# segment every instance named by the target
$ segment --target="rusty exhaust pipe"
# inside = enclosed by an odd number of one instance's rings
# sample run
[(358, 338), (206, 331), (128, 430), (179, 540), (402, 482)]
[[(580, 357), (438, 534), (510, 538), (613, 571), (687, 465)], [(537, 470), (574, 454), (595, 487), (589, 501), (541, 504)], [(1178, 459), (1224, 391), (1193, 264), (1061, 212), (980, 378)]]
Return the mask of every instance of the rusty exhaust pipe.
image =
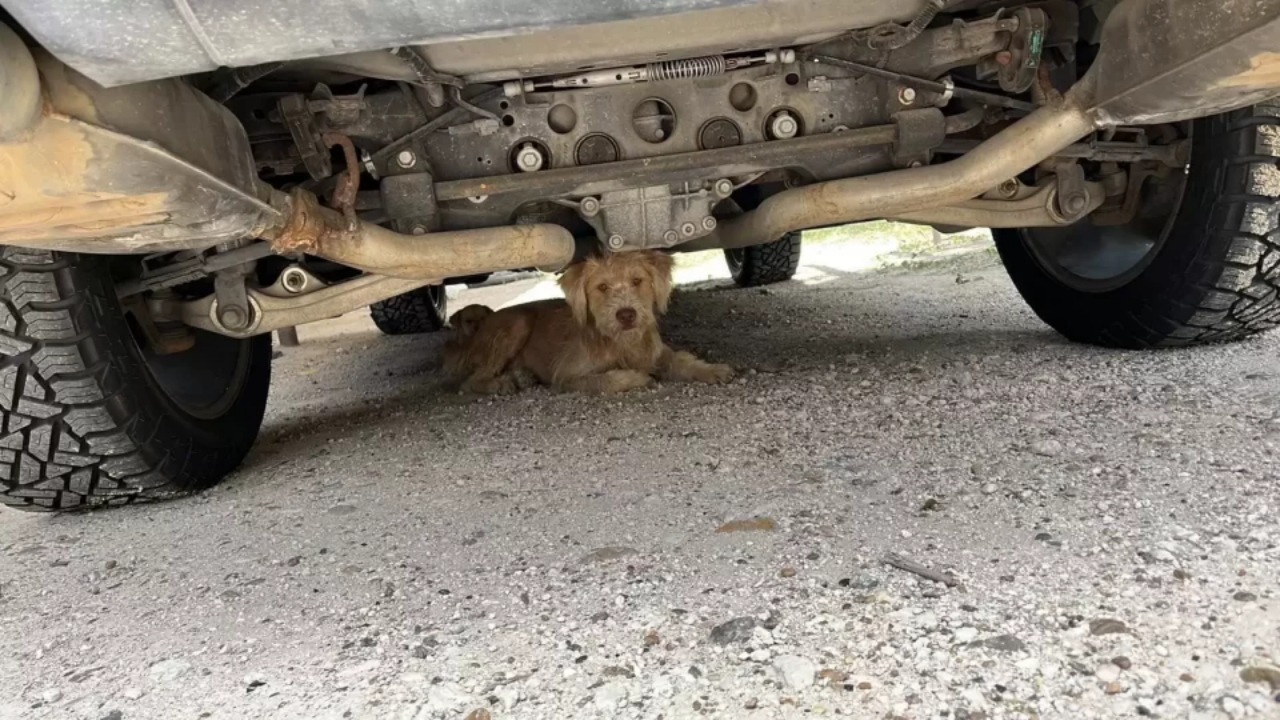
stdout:
[(755, 209), (721, 223), (714, 232), (681, 246), (680, 250), (733, 249), (773, 242), (789, 232), (894, 216), (968, 201), (1028, 169), (1095, 130), (1095, 116), (1088, 101), (1088, 83), (1081, 82), (1056, 103), (1041, 107), (956, 160), (936, 166), (892, 171), (874, 175), (830, 181), (787, 190), (768, 198)]
[(359, 220), (349, 220), (340, 213), (320, 205), (314, 194), (296, 189), (291, 195), (275, 193), (272, 204), (283, 209), (284, 223), (259, 230), (260, 236), (270, 241), (275, 252), (281, 254), (305, 253), (321, 257), (374, 274), (406, 279), (441, 279), (523, 268), (558, 270), (573, 260), (575, 248), (573, 236), (566, 228), (551, 224), (531, 224), (407, 235)]

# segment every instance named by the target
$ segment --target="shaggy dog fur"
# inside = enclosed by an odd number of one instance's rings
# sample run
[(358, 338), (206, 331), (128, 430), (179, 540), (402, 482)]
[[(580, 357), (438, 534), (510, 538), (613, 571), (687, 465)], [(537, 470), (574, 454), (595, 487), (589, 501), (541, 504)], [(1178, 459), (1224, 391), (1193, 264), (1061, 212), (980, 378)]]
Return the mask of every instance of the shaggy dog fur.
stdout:
[(446, 351), (445, 365), (463, 391), (487, 394), (510, 393), (539, 382), (566, 391), (613, 393), (650, 386), (656, 377), (665, 380), (722, 383), (732, 379), (733, 371), (728, 365), (707, 363), (686, 352), (673, 350), (662, 341), (657, 324), (659, 316), (665, 312), (672, 289), (672, 259), (664, 253), (648, 251), (594, 257), (568, 267), (559, 281), (566, 299), (535, 302), (502, 309), (484, 316), (469, 339)]
[(462, 379), (469, 375), (472, 369), (465, 364), (469, 358), (468, 350), (471, 340), (485, 319), (495, 311), (485, 305), (469, 305), (454, 313), (449, 321), (453, 336), (445, 343), (443, 368), (446, 377)]

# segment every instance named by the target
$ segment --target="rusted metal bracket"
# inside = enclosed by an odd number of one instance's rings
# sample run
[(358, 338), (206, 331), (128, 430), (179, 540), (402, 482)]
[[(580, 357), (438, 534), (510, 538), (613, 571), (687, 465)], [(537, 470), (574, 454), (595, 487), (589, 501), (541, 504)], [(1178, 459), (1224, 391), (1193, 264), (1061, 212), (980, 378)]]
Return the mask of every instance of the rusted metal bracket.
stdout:
[(1044, 44), (1047, 21), (1047, 14), (1042, 9), (1025, 7), (1014, 10), (1012, 14), (1019, 25), (1010, 38), (1008, 61), (1000, 64), (997, 76), (1001, 89), (1014, 94), (1025, 92), (1035, 83), (1041, 64), (1041, 56)]
[(352, 143), (348, 137), (340, 133), (330, 132), (322, 135), (322, 139), (327, 147), (341, 147), (346, 165), (346, 169), (338, 180), (330, 201), (331, 206), (341, 211), (347, 223), (347, 231), (357, 230), (358, 220), (355, 210), (355, 203), (359, 187), (360, 171), (361, 166)]

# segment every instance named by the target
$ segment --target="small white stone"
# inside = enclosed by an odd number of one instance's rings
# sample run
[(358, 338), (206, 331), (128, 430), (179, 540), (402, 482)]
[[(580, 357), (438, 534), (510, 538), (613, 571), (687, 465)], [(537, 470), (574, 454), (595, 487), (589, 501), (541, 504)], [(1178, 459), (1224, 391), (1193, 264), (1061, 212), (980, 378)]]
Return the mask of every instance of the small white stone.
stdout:
[(975, 640), (979, 632), (977, 628), (965, 626), (956, 630), (954, 634), (954, 639), (957, 644), (967, 643)]
[(771, 651), (766, 648), (762, 648), (752, 651), (749, 655), (749, 659), (755, 662), (761, 663), (768, 662), (772, 655)]
[(626, 700), (628, 693), (627, 686), (619, 682), (607, 683), (596, 690), (593, 701), (596, 707), (600, 712), (612, 715), (612, 711), (616, 710), (620, 704)]
[(46, 690), (41, 695), (41, 700), (46, 704), (50, 704), (55, 703), (62, 698), (63, 694), (61, 690), (55, 688), (55, 689)]
[(1030, 446), (1030, 450), (1035, 454), (1048, 457), (1059, 455), (1063, 450), (1063, 446), (1061, 442), (1051, 439), (1033, 442)]
[(658, 697), (670, 697), (674, 691), (674, 686), (672, 681), (666, 674), (655, 676), (652, 685), (652, 694)]
[(750, 640), (751, 644), (761, 647), (766, 647), (774, 644), (774, 640), (771, 632), (763, 627), (757, 626), (751, 630), (752, 632)]
[(982, 488), (982, 493), (988, 495), (994, 494), (999, 490), (998, 486), (994, 483), (986, 483)]
[(122, 696), (129, 700), (138, 700), (143, 696), (143, 692), (139, 688), (130, 687), (122, 691)]
[(804, 690), (814, 684), (817, 667), (809, 660), (800, 656), (790, 655), (782, 655), (773, 660), (773, 667), (778, 673), (785, 686), (794, 691)]
[(497, 699), (503, 710), (510, 711), (513, 707), (519, 703), (522, 697), (519, 689), (508, 685), (495, 688), (492, 693)]
[(1018, 661), (1015, 666), (1019, 669), (1027, 672), (1036, 671), (1039, 667), (1039, 659), (1034, 657), (1029, 657)]
[(149, 670), (149, 676), (153, 682), (164, 683), (171, 682), (177, 679), (189, 671), (192, 666), (188, 661), (180, 659), (171, 659), (158, 662), (152, 665)]
[(366, 673), (378, 669), (381, 665), (380, 661), (374, 659), (366, 661), (339, 671), (338, 675), (341, 677), (349, 677)]
[(1121, 668), (1111, 663), (1105, 663), (1098, 668), (1095, 674), (1098, 680), (1104, 683), (1116, 682), (1119, 678), (1121, 673)]
[(1228, 696), (1224, 696), (1220, 701), (1221, 708), (1233, 718), (1242, 717), (1247, 710), (1242, 703), (1234, 697)]

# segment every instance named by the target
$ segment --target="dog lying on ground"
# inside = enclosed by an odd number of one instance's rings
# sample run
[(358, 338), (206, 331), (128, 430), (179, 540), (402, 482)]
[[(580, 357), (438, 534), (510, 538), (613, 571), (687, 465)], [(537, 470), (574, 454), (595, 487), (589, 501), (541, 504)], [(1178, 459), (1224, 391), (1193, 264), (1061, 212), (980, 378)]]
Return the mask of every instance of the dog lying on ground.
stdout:
[(485, 305), (469, 305), (454, 313), (449, 319), (452, 335), (444, 346), (443, 370), (446, 377), (461, 379), (467, 377), (473, 369), (465, 365), (469, 357), (468, 349), (473, 338), (483, 321), (495, 311)]
[(687, 352), (673, 350), (661, 339), (656, 321), (666, 311), (672, 288), (672, 258), (653, 250), (593, 257), (568, 267), (558, 282), (566, 299), (534, 302), (483, 314), (470, 338), (446, 351), (445, 365), (463, 391), (484, 394), (508, 394), (540, 382), (563, 391), (613, 393), (651, 386), (655, 379), (723, 384), (734, 376), (729, 365), (707, 363)]

